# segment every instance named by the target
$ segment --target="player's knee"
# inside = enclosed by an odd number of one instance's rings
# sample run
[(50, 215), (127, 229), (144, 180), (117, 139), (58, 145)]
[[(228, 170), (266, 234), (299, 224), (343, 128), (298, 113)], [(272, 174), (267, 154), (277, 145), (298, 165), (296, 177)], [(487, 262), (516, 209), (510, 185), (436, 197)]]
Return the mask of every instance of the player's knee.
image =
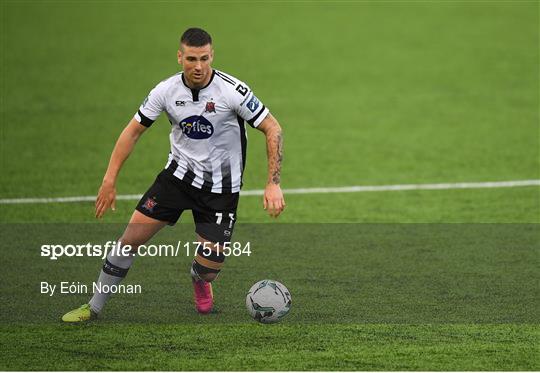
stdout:
[(225, 257), (221, 251), (217, 250), (213, 250), (200, 248), (197, 250), (197, 254), (193, 262), (192, 267), (194, 273), (199, 277), (205, 281), (210, 282), (214, 281), (217, 277), (223, 265)]
[(133, 217), (132, 219), (124, 231), (120, 240), (124, 246), (129, 245), (133, 252), (137, 252), (140, 246), (144, 244), (149, 241), (154, 234), (161, 229), (165, 222), (154, 221), (152, 224), (148, 223), (138, 223), (136, 219), (133, 223)]
[(137, 254), (139, 246), (143, 243), (139, 243), (134, 240), (131, 240), (127, 237), (123, 236), (117, 241), (120, 242), (123, 249), (126, 248), (130, 248), (130, 252), (135, 253)]
[(131, 231), (126, 230), (118, 241), (122, 243), (122, 247), (129, 247), (132, 253), (137, 253), (140, 246), (146, 243), (150, 238), (145, 235), (135, 234)]

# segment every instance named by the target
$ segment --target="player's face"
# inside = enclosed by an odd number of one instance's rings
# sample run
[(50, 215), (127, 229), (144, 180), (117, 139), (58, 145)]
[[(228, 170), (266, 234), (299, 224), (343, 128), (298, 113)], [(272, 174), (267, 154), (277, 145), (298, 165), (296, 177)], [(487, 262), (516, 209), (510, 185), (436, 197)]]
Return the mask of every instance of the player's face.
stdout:
[(211, 64), (213, 59), (213, 50), (211, 44), (200, 47), (187, 46), (182, 44), (180, 49), (178, 52), (178, 63), (183, 66), (184, 76), (189, 86), (193, 88), (197, 88), (205, 86), (210, 80), (212, 72)]

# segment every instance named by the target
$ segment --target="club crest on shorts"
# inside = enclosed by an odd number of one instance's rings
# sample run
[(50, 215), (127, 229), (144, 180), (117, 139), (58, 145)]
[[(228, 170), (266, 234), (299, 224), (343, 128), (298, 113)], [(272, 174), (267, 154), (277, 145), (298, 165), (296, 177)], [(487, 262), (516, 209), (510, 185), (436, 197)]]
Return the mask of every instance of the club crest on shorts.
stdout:
[(154, 209), (157, 204), (157, 202), (152, 198), (147, 198), (147, 200), (143, 203), (142, 207), (150, 212), (153, 212)]
[(210, 101), (206, 103), (205, 112), (210, 113), (214, 113), (216, 112), (215, 107), (215, 103)]

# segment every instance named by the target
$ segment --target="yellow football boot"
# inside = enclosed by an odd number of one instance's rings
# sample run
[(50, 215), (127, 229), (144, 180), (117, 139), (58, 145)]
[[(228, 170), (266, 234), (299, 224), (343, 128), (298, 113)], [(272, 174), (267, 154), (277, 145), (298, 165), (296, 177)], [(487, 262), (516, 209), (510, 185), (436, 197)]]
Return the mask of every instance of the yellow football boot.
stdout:
[(84, 304), (84, 305), (67, 313), (62, 317), (62, 321), (67, 322), (83, 322), (97, 319), (97, 314), (93, 311), (91, 309), (89, 304)]

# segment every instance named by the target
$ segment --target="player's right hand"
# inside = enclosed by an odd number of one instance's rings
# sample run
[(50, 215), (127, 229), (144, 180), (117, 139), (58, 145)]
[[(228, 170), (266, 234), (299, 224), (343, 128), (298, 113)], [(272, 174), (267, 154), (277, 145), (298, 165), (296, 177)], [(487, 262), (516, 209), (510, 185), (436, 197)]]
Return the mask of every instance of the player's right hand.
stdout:
[(95, 205), (95, 217), (99, 219), (104, 215), (108, 208), (111, 208), (114, 212), (115, 208), (116, 192), (114, 184), (104, 181), (101, 186), (98, 193)]

